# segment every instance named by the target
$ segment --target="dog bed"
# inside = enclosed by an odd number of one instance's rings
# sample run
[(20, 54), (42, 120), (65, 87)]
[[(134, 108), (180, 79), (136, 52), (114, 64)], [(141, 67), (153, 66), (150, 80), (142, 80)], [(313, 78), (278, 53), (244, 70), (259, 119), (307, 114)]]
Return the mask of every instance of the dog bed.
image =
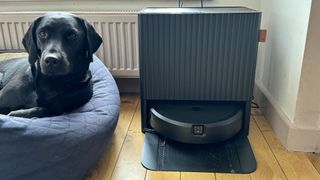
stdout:
[(45, 118), (29, 119), (0, 115), (0, 180), (22, 180), (26, 179), (39, 180), (77, 180), (84, 179), (87, 174), (97, 161), (104, 150), (113, 133), (117, 123), (120, 106), (120, 101), (118, 89), (113, 78), (109, 72), (98, 58), (94, 57), (93, 63), (91, 63), (90, 68), (92, 73), (93, 87), (93, 95), (90, 101), (80, 108), (68, 113), (58, 116)]

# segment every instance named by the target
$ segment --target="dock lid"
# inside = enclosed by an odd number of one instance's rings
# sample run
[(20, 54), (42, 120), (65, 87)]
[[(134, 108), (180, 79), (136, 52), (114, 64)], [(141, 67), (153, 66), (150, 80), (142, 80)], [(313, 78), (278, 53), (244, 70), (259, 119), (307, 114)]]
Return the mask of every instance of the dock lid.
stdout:
[(157, 7), (149, 7), (140, 11), (139, 14), (212, 14), (241, 13), (261, 13), (257, 11), (246, 7), (206, 7), (202, 8), (198, 7), (185, 7), (181, 8), (169, 7), (163, 8), (162, 6), (161, 8)]

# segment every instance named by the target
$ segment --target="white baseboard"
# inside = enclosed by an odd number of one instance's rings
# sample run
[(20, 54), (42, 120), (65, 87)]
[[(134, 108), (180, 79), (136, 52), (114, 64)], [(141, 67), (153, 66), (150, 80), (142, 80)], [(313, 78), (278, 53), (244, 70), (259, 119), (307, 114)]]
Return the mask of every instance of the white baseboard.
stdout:
[(258, 103), (263, 114), (282, 144), (287, 150), (292, 151), (315, 152), (320, 152), (320, 130), (308, 129), (303, 128), (295, 126), (294, 121), (289, 119), (285, 112), (282, 109), (264, 85), (261, 82), (257, 81), (255, 83), (255, 93), (254, 91), (255, 101)]

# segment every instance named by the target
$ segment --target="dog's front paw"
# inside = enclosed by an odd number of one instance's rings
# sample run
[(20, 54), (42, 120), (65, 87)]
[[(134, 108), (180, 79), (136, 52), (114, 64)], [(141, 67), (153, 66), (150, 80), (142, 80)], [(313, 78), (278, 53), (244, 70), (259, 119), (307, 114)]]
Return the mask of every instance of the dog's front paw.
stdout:
[(19, 117), (30, 118), (30, 111), (27, 109), (28, 110), (22, 109), (20, 110), (11, 111), (8, 115), (11, 116)]

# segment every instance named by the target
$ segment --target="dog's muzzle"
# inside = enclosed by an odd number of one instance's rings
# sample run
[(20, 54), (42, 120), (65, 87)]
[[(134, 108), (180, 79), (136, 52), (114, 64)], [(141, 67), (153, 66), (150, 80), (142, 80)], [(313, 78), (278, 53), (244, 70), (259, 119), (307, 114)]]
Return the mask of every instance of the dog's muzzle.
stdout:
[(70, 66), (69, 61), (68, 61), (66, 56), (61, 52), (53, 52), (55, 53), (44, 52), (41, 57), (40, 64), (41, 68), (41, 72), (45, 75), (64, 75), (69, 73)]

